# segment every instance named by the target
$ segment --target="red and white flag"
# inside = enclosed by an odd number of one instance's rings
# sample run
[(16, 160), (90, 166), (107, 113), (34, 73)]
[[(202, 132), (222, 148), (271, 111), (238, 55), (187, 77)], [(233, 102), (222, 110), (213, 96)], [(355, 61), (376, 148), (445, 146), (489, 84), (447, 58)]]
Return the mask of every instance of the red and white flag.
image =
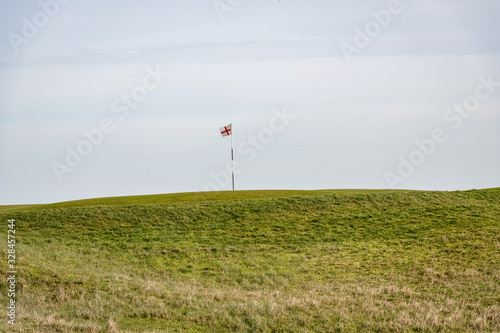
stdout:
[(232, 135), (232, 124), (230, 124), (224, 127), (220, 128), (220, 131), (223, 137), (227, 136)]

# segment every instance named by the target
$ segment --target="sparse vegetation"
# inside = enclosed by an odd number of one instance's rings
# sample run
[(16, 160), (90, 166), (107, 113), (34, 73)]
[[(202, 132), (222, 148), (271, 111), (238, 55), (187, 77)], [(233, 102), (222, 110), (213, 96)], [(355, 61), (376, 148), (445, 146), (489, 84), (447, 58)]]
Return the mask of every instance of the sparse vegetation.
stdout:
[[(500, 189), (457, 192), (430, 192), (392, 191), (246, 192), (115, 198), (38, 206), (6, 207), (0, 210), (1, 221), (14, 218), (17, 224), (19, 281), (18, 309), (19, 321), (15, 331), (8, 327), (5, 317), (1, 324), (5, 331), (28, 332), (408, 332), (499, 332), (500, 326)], [(7, 271), (6, 240), (2, 249), (1, 270)], [(4, 291), (0, 296), (0, 304), (7, 304), (7, 295)], [(2, 279), (1, 288), (6, 291), (6, 281)]]

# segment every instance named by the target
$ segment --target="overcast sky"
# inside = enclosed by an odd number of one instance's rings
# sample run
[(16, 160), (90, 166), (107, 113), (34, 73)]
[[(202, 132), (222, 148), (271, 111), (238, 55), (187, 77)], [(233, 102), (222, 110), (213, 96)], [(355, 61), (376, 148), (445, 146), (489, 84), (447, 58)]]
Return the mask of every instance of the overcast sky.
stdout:
[(95, 197), (230, 189), (228, 171), (231, 139), (220, 136), (219, 128), (233, 122), (236, 166), (236, 189), (398, 188), (403, 189), (449, 190), (500, 187), (500, 2), (496, 0), (345, 1), (323, 0), (109, 0), (44, 0), (38, 1), (0, 0), (0, 204), (45, 203)]

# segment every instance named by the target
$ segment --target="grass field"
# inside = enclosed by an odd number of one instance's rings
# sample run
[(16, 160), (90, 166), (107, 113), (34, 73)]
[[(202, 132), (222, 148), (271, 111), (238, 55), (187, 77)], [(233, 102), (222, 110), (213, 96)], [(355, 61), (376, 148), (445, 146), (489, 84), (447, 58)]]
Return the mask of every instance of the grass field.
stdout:
[[(456, 192), (372, 191), (249, 191), (94, 199), (48, 205), (0, 206), (0, 218), (4, 225), (4, 242), (0, 267), (7, 272), (7, 219), (16, 219), (18, 281), (17, 300), (18, 325), (14, 329), (8, 326), (5, 314), (0, 329), (15, 332), (500, 332), (500, 189)], [(8, 284), (4, 278), (1, 283), (0, 303), (6, 313)]]

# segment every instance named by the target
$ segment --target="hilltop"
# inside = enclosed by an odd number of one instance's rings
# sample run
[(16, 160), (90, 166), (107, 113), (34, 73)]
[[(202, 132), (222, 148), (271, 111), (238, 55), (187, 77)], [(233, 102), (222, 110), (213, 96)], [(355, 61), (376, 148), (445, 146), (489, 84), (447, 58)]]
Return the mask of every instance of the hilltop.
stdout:
[[(500, 188), (459, 192), (330, 190), (316, 191), (254, 191), (180, 194), (94, 199), (53, 204), (0, 207), (1, 220), (16, 219), (17, 257), (19, 270), (18, 293), (19, 332), (273, 332), (427, 332), (500, 331)], [(4, 292), (0, 297), (2, 304), (8, 303)], [(7, 262), (3, 260), (0, 267), (7, 272)], [(7, 290), (6, 282), (2, 281), (1, 289)], [(3, 258), (7, 258), (7, 250), (3, 247)]]
[[(238, 200), (248, 199), (269, 198), (285, 197), (299, 195), (307, 196), (325, 194), (360, 194), (390, 192), (396, 192), (395, 190), (296, 190), (249, 190), (243, 191), (193, 192), (130, 196), (111, 197), (87, 199), (68, 201), (50, 204), (0, 205), (0, 211), (18, 211), (30, 209), (69, 208), (96, 206), (123, 206), (147, 204), (162, 204), (188, 202), (211, 201)], [(403, 192), (405, 191), (399, 190), (397, 192)]]

